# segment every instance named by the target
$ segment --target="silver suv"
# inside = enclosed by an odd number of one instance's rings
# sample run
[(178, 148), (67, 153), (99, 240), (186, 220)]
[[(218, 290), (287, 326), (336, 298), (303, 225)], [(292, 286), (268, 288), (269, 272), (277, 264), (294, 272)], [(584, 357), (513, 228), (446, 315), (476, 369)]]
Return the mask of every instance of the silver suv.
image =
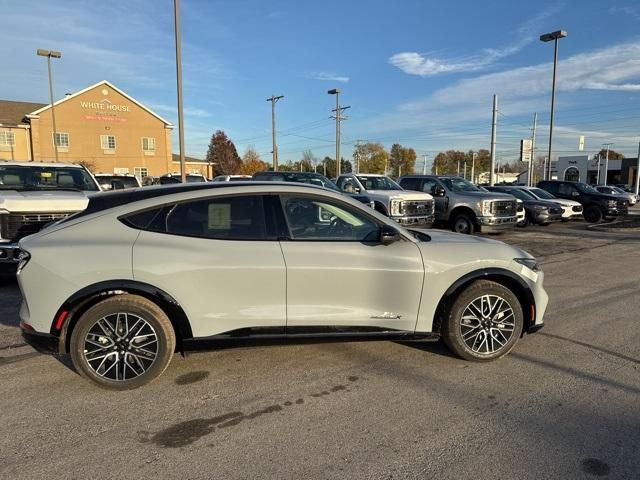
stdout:
[(25, 300), (19, 312), (24, 338), (38, 349), (70, 354), (77, 371), (100, 386), (116, 389), (136, 388), (163, 373), (175, 351), (191, 350), (198, 340), (225, 342), (328, 337), (335, 339), (443, 339), (453, 352), (467, 360), (488, 361), (508, 354), (522, 334), (541, 328), (548, 298), (543, 288), (543, 275), (535, 259), (519, 248), (483, 238), (423, 230), (409, 230), (359, 202), (327, 189), (290, 183), (258, 182), (251, 184), (224, 182), (179, 185), (95, 194), (85, 211), (21, 240), (20, 246), (24, 253), (18, 269), (18, 281)]
[(517, 222), (517, 203), (512, 195), (489, 192), (462, 178), (455, 176), (445, 176), (413, 175), (400, 178), (399, 183), (404, 189), (430, 193), (435, 198), (435, 220), (445, 224), (458, 233), (470, 234), (476, 231), (495, 233), (514, 228)]
[(419, 193), (407, 191), (387, 176), (376, 174), (344, 174), (337, 179), (336, 183), (339, 189), (348, 193), (356, 193), (368, 196), (374, 203), (374, 208), (379, 212), (406, 226), (413, 226), (430, 227), (434, 220), (434, 198), (428, 193)]

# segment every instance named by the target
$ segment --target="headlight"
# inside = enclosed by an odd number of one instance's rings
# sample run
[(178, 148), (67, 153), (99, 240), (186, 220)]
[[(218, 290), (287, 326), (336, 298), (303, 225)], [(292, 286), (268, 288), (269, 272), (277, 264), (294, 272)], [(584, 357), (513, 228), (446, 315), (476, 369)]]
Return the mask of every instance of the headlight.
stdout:
[(518, 263), (527, 267), (531, 270), (535, 272), (541, 271), (541, 269), (536, 259), (534, 258), (514, 258), (513, 260)]
[(482, 214), (483, 216), (490, 215), (491, 213), (491, 207), (492, 201), (488, 200), (486, 200), (481, 202), (481, 208)]
[(402, 200), (398, 199), (392, 199), (390, 203), (390, 212), (392, 216), (398, 216), (401, 214), (400, 210), (402, 202)]

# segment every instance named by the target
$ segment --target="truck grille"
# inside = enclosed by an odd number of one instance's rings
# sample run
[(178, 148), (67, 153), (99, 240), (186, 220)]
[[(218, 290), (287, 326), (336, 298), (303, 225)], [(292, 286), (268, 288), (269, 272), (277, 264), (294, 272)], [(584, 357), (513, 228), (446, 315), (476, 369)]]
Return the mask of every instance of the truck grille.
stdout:
[(619, 213), (623, 214), (627, 214), (628, 212), (628, 202), (624, 200), (618, 200), (617, 203), (617, 209)]
[(54, 213), (50, 214), (34, 213), (30, 213), (10, 214), (0, 215), (0, 238), (12, 241), (16, 241), (26, 236), (37, 232), (43, 228), (47, 223), (65, 218), (71, 214), (70, 212), (67, 213)]
[(400, 207), (400, 211), (401, 215), (406, 216), (417, 216), (432, 215), (434, 212), (434, 204), (433, 200), (425, 200), (423, 201), (402, 201)]
[(582, 212), (583, 208), (582, 205), (577, 205), (579, 206), (574, 206), (572, 207), (572, 211), (577, 213)]
[(491, 203), (491, 213), (496, 216), (511, 216), (515, 215), (517, 207), (515, 200), (496, 200)]

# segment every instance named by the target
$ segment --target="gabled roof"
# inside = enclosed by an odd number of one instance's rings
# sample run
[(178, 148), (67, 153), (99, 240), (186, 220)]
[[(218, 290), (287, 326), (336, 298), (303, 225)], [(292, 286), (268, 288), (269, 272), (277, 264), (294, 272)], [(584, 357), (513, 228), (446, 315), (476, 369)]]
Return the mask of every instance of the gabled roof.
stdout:
[(27, 102), (4, 100), (0, 100), (0, 124), (5, 125), (10, 125), (14, 126), (19, 125), (23, 125), (27, 122), (23, 121), (26, 115), (35, 110), (46, 106), (47, 104)]
[[(67, 96), (53, 103), (56, 106), (102, 85), (107, 86), (120, 94), (167, 125), (167, 127), (173, 127), (173, 124), (172, 124), (133, 98), (106, 80), (103, 80), (73, 94)], [(45, 105), (29, 114), (28, 117), (37, 117), (42, 112), (50, 108), (50, 104), (45, 104)]]

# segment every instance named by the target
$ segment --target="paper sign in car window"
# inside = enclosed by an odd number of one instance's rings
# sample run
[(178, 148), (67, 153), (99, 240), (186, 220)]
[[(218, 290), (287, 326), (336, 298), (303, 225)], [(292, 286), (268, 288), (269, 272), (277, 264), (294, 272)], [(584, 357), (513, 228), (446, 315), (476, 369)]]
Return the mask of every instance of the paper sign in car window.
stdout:
[(230, 216), (231, 212), (231, 204), (221, 204), (213, 203), (208, 205), (208, 229), (215, 230), (228, 230), (231, 226), (231, 220)]
[(41, 174), (40, 174), (42, 178), (51, 178), (53, 174), (51, 173), (53, 172), (41, 172)]

